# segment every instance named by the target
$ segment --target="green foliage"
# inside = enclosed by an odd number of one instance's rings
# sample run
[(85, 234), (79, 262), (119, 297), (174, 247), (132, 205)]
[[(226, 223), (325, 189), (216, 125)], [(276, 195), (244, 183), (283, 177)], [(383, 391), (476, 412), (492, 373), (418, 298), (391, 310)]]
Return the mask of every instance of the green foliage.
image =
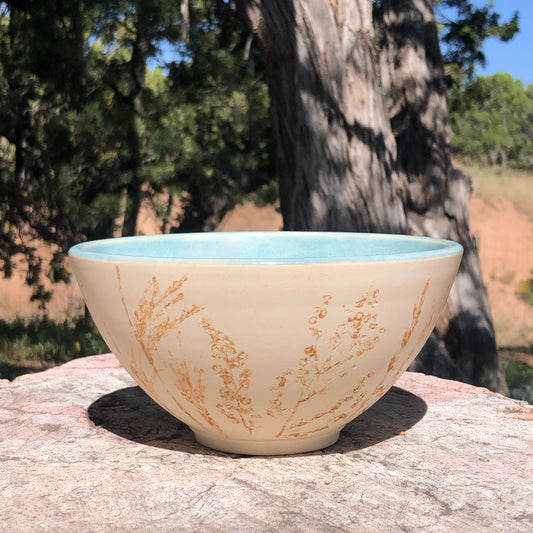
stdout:
[(517, 284), (517, 288), (516, 292), (520, 299), (530, 305), (533, 305), (533, 270), (531, 270), (531, 279), (522, 280)]
[(72, 321), (65, 321), (61, 323), (55, 323), (46, 317), (39, 319), (33, 319), (28, 322), (18, 318), (12, 322), (0, 321), (0, 378), (12, 379), (18, 375), (26, 372), (32, 368), (30, 364), (36, 364), (37, 371), (48, 364), (55, 364), (65, 362), (78, 357), (106, 352), (108, 348), (97, 331), (90, 317), (79, 317)]
[(443, 55), (450, 84), (461, 83), (464, 77), (471, 81), (477, 65), (485, 66), (485, 56), (483, 52), (483, 44), (486, 38), (495, 37), (505, 42), (511, 39), (519, 30), (519, 15), (516, 11), (510, 20), (502, 23), (500, 15), (493, 10), (492, 2), (488, 2), (483, 6), (475, 6), (471, 0), (434, 0), (436, 14), (439, 22), (440, 36), (443, 49)]
[[(55, 161), (66, 158), (71, 152), (64, 126), (64, 119), (69, 109), (77, 108), (84, 96), (81, 72), (83, 68), (81, 41), (81, 21), (83, 17), (78, 2), (65, 1), (60, 4), (46, 0), (41, 2), (31, 1), (22, 4), (18, 2), (0, 2), (0, 143), (2, 147), (2, 163), (0, 167), (0, 216), (3, 222), (0, 228), (0, 262), (6, 275), (12, 271), (12, 257), (19, 252), (27, 256), (28, 282), (36, 285), (35, 296), (47, 296), (38, 281), (42, 262), (28, 242), (33, 237), (54, 240), (60, 249), (68, 247), (72, 231), (69, 218), (64, 216), (64, 209), (68, 202), (65, 195), (57, 194), (61, 186), (60, 176), (53, 167)], [(65, 65), (62, 69), (55, 68), (57, 64)], [(27, 9), (32, 9), (32, 16), (28, 16)]]
[(514, 359), (509, 359), (502, 364), (509, 389), (513, 389), (524, 384), (529, 384), (533, 383), (533, 367), (522, 361)]
[[(244, 55), (235, 55), (235, 47), (242, 43), (236, 28), (226, 28), (226, 34), (214, 32), (205, 33), (201, 27), (202, 39), (197, 40), (192, 60), (172, 65), (170, 72), (171, 93), (179, 104), (175, 109), (175, 113), (168, 116), (168, 130), (173, 130), (173, 146), (181, 146), (181, 153), (173, 159), (176, 180), (187, 193), (184, 204), (185, 212), (179, 231), (213, 229), (225, 211), (234, 206), (238, 199), (257, 190), (274, 179), (272, 148), (270, 137), (269, 104), (266, 85), (259, 80)], [(221, 48), (221, 41), (233, 41), (232, 51)]]
[(511, 75), (499, 73), (491, 76), (481, 76), (463, 86), (456, 86), (451, 89), (449, 95), (449, 103), (453, 130), (452, 147), (456, 155), (469, 158), (487, 164), (527, 168), (533, 168), (533, 86), (525, 90), (521, 81), (513, 79)]
[(39, 282), (43, 264), (30, 243), (35, 239), (55, 244), (58, 250), (48, 274), (54, 282), (67, 277), (61, 261), (72, 244), (84, 240), (111, 236), (119, 231), (126, 235), (136, 233), (140, 205), (147, 200), (157, 203), (158, 192), (178, 196), (185, 206), (184, 217), (172, 219), (171, 203), (157, 206), (168, 230), (211, 230), (240, 197), (260, 188), (274, 178), (272, 148), (269, 135), (268, 94), (257, 73), (256, 52), (247, 46), (249, 32), (235, 12), (234, 4), (221, 0), (187, 2), (186, 6), (172, 0), (86, 0), (30, 0), (26, 2), (0, 2), (0, 267), (7, 276), (13, 271), (12, 257), (23, 253), (28, 265), (28, 283), (35, 287), (34, 296), (44, 301), (48, 295)]

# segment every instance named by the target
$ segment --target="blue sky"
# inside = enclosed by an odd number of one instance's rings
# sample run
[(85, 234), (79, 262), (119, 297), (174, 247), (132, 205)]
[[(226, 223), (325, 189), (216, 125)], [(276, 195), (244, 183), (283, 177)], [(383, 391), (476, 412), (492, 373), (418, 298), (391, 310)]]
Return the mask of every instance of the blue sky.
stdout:
[[(515, 79), (521, 79), (526, 87), (533, 82), (533, 0), (493, 0), (494, 10), (502, 15), (500, 21), (507, 21), (511, 18), (514, 11), (518, 11), (520, 15), (520, 32), (509, 42), (503, 43), (494, 38), (486, 39), (483, 49), (487, 62), (485, 68), (478, 67), (476, 72), (480, 75), (489, 75), (498, 72), (509, 72)], [(474, 0), (475, 5), (484, 5), (488, 2), (483, 0)]]

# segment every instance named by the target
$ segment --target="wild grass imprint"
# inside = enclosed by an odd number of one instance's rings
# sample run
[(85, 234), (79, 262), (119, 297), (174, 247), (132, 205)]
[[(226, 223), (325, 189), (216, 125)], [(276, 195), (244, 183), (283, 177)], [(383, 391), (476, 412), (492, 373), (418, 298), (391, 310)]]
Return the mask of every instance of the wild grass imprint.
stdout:
[[(332, 424), (344, 421), (353, 416), (354, 411), (361, 412), (387, 389), (387, 375), (375, 386), (375, 375), (371, 372), (354, 382), (355, 370), (362, 356), (372, 350), (380, 341), (385, 329), (378, 322), (379, 289), (368, 291), (350, 305), (337, 304), (331, 295), (324, 295), (308, 319), (309, 344), (303, 348), (297, 367), (288, 368), (278, 376), (269, 391), (272, 395), (266, 412), (258, 413), (248, 392), (252, 383), (253, 373), (247, 366), (249, 356), (247, 352), (239, 349), (226, 333), (216, 328), (206, 315), (205, 308), (198, 304), (183, 306), (185, 275), (163, 289), (155, 276), (147, 284), (135, 310), (131, 311), (124, 294), (120, 269), (116, 265), (116, 275), (123, 305), (131, 331), (142, 353), (132, 349), (130, 367), (144, 387), (154, 391), (155, 382), (163, 386), (166, 392), (185, 414), (200, 428), (215, 430), (223, 434), (222, 421), (240, 425), (251, 435), (260, 427), (262, 419), (276, 420), (279, 425), (278, 437), (304, 437), (326, 429)], [(177, 331), (177, 345), (181, 339), (179, 325), (195, 316), (208, 341), (212, 363), (210, 369), (219, 379), (218, 399), (214, 413), (212, 402), (208, 404), (204, 376), (206, 369), (193, 367), (176, 353), (169, 353), (169, 358), (164, 363), (157, 357), (160, 341)], [(429, 279), (414, 305), (411, 323), (404, 333), (400, 350), (390, 357), (388, 379), (395, 380), (403, 370), (403, 364), (413, 353), (402, 354), (418, 323), (429, 285)], [(170, 385), (161, 375), (161, 370), (169, 366), (177, 380)], [(343, 322), (330, 318), (334, 305), (342, 308)], [(334, 402), (327, 405), (328, 391), (334, 387), (336, 391)], [(423, 338), (428, 332), (422, 331), (418, 335)], [(150, 370), (146, 372), (146, 362)], [(307, 408), (314, 403), (313, 409)]]

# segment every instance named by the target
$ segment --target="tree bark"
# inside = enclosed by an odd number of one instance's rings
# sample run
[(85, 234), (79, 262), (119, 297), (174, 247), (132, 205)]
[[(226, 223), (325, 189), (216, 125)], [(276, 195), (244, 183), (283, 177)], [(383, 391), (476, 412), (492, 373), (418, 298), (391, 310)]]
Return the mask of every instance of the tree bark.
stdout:
[(443, 66), (431, 0), (383, 0), (378, 11), (382, 44), (378, 54), (371, 0), (241, 0), (263, 52), (270, 94), (284, 228), (292, 230), (324, 230), (411, 233), (451, 238), (463, 243), (465, 256), (446, 310), (435, 332), (415, 364), (416, 369), (443, 377), (450, 377), (504, 391), (505, 382), (499, 369), (494, 333), (475, 244), (469, 233), (468, 206), (470, 184), (467, 176), (451, 167), (450, 134)]
[(451, 131), (446, 98), (447, 91), (432, 0), (382, 0), (380, 9), (377, 13), (380, 24), (382, 76), (385, 92), (388, 96), (388, 111), (397, 147), (397, 170), (407, 183), (406, 212), (410, 233), (451, 239), (461, 243), (465, 250), (460, 270), (444, 312), (431, 340), (426, 346), (412, 368), (488, 387), (500, 391), (506, 391), (506, 384), (499, 367), (497, 348), (488, 298), (482, 280), (482, 275), (476, 244), (469, 231), (469, 202), (471, 191), (470, 179), (466, 174), (452, 167), (450, 143)]
[(142, 18), (148, 15), (141, 9), (136, 28), (136, 35), (133, 44), (132, 56), (129, 62), (130, 92), (125, 98), (127, 119), (127, 132), (126, 137), (129, 153), (127, 165), (130, 176), (126, 190), (126, 204), (122, 232), (123, 236), (136, 235), (137, 223), (143, 197), (142, 189), (143, 179), (141, 171), (142, 167), (141, 142), (138, 129), (137, 118), (143, 115), (142, 94), (145, 85), (148, 51), (150, 44), (146, 35), (146, 21)]
[(249, 17), (263, 49), (271, 101), (273, 129), (277, 144), (277, 169), (280, 181), (280, 194), (285, 230), (347, 230), (402, 232), (407, 227), (403, 201), (403, 187), (395, 170), (395, 144), (379, 87), (379, 65), (374, 43), (374, 32), (372, 22), (372, 1), (315, 0), (299, 1), (275, 0), (253, 0), (247, 3)]

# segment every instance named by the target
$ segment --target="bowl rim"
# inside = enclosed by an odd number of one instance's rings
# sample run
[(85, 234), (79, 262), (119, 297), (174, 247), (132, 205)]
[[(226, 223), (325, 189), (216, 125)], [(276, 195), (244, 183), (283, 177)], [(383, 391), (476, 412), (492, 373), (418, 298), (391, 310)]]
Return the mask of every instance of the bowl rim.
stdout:
[[(463, 254), (463, 247), (456, 242), (438, 238), (400, 234), (342, 232), (282, 231), (245, 231), (241, 232), (218, 232), (165, 234), (110, 238), (87, 241), (73, 246), (69, 251), (69, 257), (101, 261), (127, 263), (217, 264), (234, 265), (254, 264), (269, 265), (311, 264), (370, 263), (374, 262), (416, 260), (458, 255)], [(416, 244), (414, 251), (406, 251), (363, 255), (355, 253), (351, 255), (334, 255), (322, 256), (314, 254), (307, 255), (263, 257), (254, 255), (242, 257), (221, 256), (197, 257), (183, 257), (156, 255), (125, 254), (114, 248), (121, 246), (125, 243), (139, 245), (163, 241), (187, 241), (196, 240), (223, 243), (244, 241), (248, 239), (261, 239), (265, 241), (280, 240), (307, 240), (310, 245), (334, 239), (345, 244), (349, 241), (361, 243), (373, 241), (375, 242), (400, 244)]]

